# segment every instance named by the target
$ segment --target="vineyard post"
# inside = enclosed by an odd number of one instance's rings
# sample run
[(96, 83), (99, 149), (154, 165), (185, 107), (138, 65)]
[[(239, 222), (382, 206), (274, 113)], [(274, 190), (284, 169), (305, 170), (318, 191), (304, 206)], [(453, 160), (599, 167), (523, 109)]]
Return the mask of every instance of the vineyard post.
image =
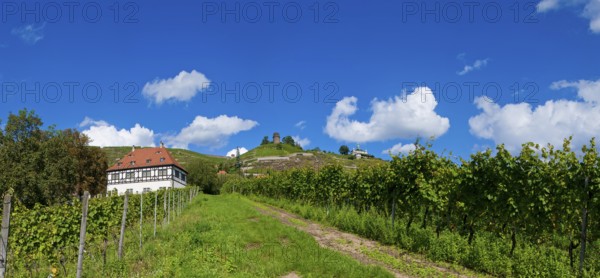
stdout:
[(143, 202), (144, 192), (142, 191), (140, 195), (140, 219), (139, 224), (140, 222), (139, 237), (139, 244), (141, 250), (142, 248), (142, 237), (143, 213)]
[(163, 193), (162, 198), (163, 196), (163, 226), (167, 224), (167, 192), (169, 192), (165, 190)]
[(82, 206), (82, 213), (79, 242), (78, 262), (76, 276), (78, 278), (82, 277), (83, 267), (83, 254), (85, 245), (86, 231), (88, 211), (88, 206), (89, 192), (85, 191), (83, 195)]
[(153, 235), (155, 238), (156, 234), (157, 218), (157, 205), (158, 195), (158, 191), (155, 191), (154, 214), (154, 231)]
[(0, 277), (4, 277), (7, 266), (7, 256), (9, 229), (10, 223), (11, 201), (12, 196), (9, 194), (4, 195), (3, 209), (3, 213), (1, 231), (0, 257)]
[(125, 229), (127, 213), (128, 201), (128, 191), (125, 192), (124, 202), (124, 206), (122, 220), (120, 233), (120, 237), (118, 249), (118, 258), (122, 260), (122, 253), (124, 238)]
[(170, 191), (168, 188), (166, 192), (165, 192), (167, 200), (166, 212), (167, 220), (167, 224), (171, 223), (170, 222)]
[(173, 189), (172, 194), (172, 198), (171, 196), (172, 203), (173, 219), (174, 220), (176, 215), (175, 206), (175, 192)]

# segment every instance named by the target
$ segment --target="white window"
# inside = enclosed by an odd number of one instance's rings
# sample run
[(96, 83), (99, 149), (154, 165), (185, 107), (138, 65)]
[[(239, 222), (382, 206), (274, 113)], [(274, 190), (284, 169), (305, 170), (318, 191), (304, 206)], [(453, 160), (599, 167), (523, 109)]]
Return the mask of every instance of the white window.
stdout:
[(143, 170), (142, 173), (142, 177), (150, 177), (151, 173), (151, 171), (149, 170)]
[(125, 172), (125, 177), (126, 179), (130, 179), (134, 178), (134, 173), (132, 172), (127, 172), (126, 174)]

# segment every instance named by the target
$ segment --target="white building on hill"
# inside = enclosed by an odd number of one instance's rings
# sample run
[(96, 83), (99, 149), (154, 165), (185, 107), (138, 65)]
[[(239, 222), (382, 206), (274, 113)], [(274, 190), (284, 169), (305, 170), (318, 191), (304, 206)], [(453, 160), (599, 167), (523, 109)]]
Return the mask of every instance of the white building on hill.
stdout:
[(358, 146), (352, 150), (351, 155), (353, 155), (358, 159), (359, 159), (364, 156), (367, 157), (369, 157), (370, 156), (366, 150), (362, 150), (360, 147), (360, 145), (356, 145)]
[(171, 155), (161, 142), (161, 147), (133, 149), (115, 164), (111, 167), (107, 169), (107, 176), (108, 180), (107, 191), (112, 193), (115, 189), (119, 194), (124, 194), (127, 190), (130, 193), (139, 193), (153, 191), (163, 188), (181, 188), (186, 185), (187, 175), (186, 171)]

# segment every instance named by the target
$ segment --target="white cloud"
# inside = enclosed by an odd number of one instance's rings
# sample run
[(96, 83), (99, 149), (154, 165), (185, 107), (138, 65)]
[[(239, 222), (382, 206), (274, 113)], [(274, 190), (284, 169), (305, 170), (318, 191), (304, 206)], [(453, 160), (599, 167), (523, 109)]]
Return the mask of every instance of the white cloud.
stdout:
[(474, 103), (483, 112), (469, 119), (470, 130), (472, 134), (479, 137), (492, 140), (497, 144), (504, 143), (511, 152), (519, 151), (522, 144), (529, 141), (544, 145), (549, 142), (555, 146), (561, 146), (564, 139), (573, 136), (572, 146), (578, 148), (600, 133), (600, 107), (597, 102), (600, 89), (597, 82), (583, 80), (576, 82), (559, 81), (552, 84), (551, 88), (556, 89), (574, 87), (578, 89), (578, 96), (584, 101), (556, 100), (550, 100), (541, 105), (534, 107), (527, 103), (511, 104), (501, 106), (484, 97), (477, 98)]
[(311, 141), (307, 138), (302, 138), (299, 136), (292, 136), (292, 139), (299, 145), (303, 148), (304, 148), (310, 145)]
[(43, 31), (45, 27), (45, 23), (39, 26), (35, 26), (34, 24), (25, 25), (20, 27), (13, 28), (11, 32), (12, 34), (17, 36), (23, 40), (26, 44), (33, 45), (44, 38)]
[[(237, 149), (235, 148), (227, 152), (226, 156), (229, 157), (235, 157), (237, 154)], [(248, 151), (245, 147), (240, 147), (239, 150), (239, 154), (242, 155), (245, 153), (249, 152)]]
[(95, 146), (129, 146), (133, 145), (142, 146), (155, 146), (154, 141), (155, 135), (153, 131), (138, 124), (128, 130), (126, 129), (118, 129), (113, 125), (111, 125), (104, 121), (96, 121), (88, 117), (86, 117), (80, 125), (80, 127), (88, 127), (88, 129), (81, 131), (91, 139), (90, 145)]
[(382, 154), (390, 154), (395, 155), (400, 153), (407, 154), (411, 151), (415, 150), (416, 148), (415, 144), (408, 144), (404, 145), (400, 143), (398, 143), (390, 148), (383, 151), (382, 150)]
[(577, 93), (580, 98), (587, 102), (600, 103), (600, 79), (596, 80), (597, 81), (582, 80), (571, 82), (564, 80), (553, 82), (550, 87), (555, 90), (566, 88), (574, 88), (578, 90)]
[(225, 115), (221, 115), (215, 118), (209, 118), (201, 116), (197, 116), (191, 124), (183, 129), (175, 136), (165, 136), (165, 142), (174, 147), (187, 149), (190, 144), (201, 146), (208, 146), (215, 150), (226, 145), (230, 136), (234, 135), (242, 131), (246, 131), (251, 129), (258, 125), (258, 123), (252, 120), (247, 120), (241, 119), (236, 116), (232, 117)]
[(156, 79), (153, 81), (145, 84), (142, 93), (145, 97), (150, 99), (159, 104), (170, 100), (186, 102), (195, 96), (199, 92), (206, 89), (210, 84), (210, 80), (203, 74), (194, 70), (190, 72), (182, 71), (175, 77), (166, 79)]
[(486, 66), (488, 64), (489, 60), (489, 58), (488, 58), (481, 60), (477, 60), (471, 65), (465, 65), (462, 71), (456, 73), (459, 75), (464, 75), (472, 71), (481, 69), (481, 68)]
[(542, 13), (545, 12), (552, 10), (558, 9), (559, 7), (559, 0), (543, 0), (539, 2), (537, 6), (537, 11)]
[(79, 124), (80, 129), (81, 128), (93, 125), (97, 126), (101, 126), (110, 125), (105, 121), (100, 120), (98, 121), (86, 116), (83, 121)]
[(302, 130), (306, 127), (306, 121), (302, 120), (295, 124), (295, 128), (296, 127)]
[(331, 137), (338, 140), (358, 143), (402, 138), (429, 137), (438, 137), (444, 134), (450, 127), (449, 119), (439, 115), (434, 111), (437, 103), (431, 89), (424, 87), (415, 88), (413, 93), (407, 95), (399, 96), (386, 100), (379, 100), (375, 99), (371, 101), (371, 108), (373, 112), (368, 122), (360, 122), (348, 118), (357, 112), (357, 97), (346, 97), (338, 102), (332, 112), (327, 118), (327, 123), (324, 131)]
[(557, 10), (561, 8), (570, 6), (574, 6), (578, 7), (582, 5), (584, 6), (580, 16), (590, 20), (589, 27), (592, 32), (596, 33), (600, 33), (600, 0), (542, 0), (537, 6), (537, 11), (540, 13), (548, 12), (553, 10)]
[(583, 16), (586, 18), (590, 19), (589, 27), (592, 32), (596, 33), (600, 33), (600, 0), (590, 0), (586, 5), (584, 8)]

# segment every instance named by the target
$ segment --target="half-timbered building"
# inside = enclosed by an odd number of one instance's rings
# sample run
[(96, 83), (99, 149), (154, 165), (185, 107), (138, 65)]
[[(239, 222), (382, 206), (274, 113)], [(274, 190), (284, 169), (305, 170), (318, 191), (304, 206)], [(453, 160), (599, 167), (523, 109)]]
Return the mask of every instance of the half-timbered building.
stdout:
[(131, 151), (107, 170), (107, 176), (108, 182), (107, 187), (107, 191), (112, 192), (116, 191), (119, 194), (123, 194), (127, 191), (134, 194), (145, 192), (155, 191), (162, 188), (180, 188), (186, 186), (187, 175), (186, 171), (161, 143), (161, 147), (149, 148), (137, 148), (133, 147)]

